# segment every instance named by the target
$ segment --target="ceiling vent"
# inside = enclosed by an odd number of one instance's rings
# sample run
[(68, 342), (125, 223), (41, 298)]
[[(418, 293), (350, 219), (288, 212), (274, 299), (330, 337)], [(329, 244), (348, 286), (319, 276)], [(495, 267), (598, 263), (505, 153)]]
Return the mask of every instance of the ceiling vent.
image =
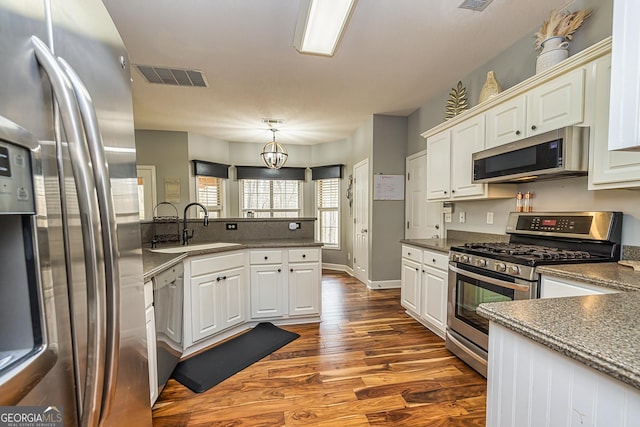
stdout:
[(468, 9), (476, 11), (482, 11), (493, 1), (491, 0), (464, 0), (464, 1), (459, 7), (459, 8), (464, 9)]
[(199, 71), (185, 69), (169, 68), (141, 65), (134, 65), (137, 69), (145, 78), (149, 83), (169, 85), (193, 87), (208, 87), (204, 74)]

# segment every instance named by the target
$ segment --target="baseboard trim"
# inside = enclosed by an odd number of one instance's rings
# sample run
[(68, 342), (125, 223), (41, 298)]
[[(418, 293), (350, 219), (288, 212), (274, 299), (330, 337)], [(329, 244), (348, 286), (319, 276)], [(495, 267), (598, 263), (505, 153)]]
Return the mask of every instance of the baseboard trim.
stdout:
[(353, 276), (353, 269), (350, 267), (346, 265), (336, 264), (327, 263), (323, 263), (322, 268), (325, 269), (335, 271), (345, 272), (351, 276)]
[(368, 285), (367, 285), (370, 289), (374, 290), (381, 289), (392, 289), (401, 288), (401, 281), (399, 280), (387, 280), (385, 281), (369, 281)]

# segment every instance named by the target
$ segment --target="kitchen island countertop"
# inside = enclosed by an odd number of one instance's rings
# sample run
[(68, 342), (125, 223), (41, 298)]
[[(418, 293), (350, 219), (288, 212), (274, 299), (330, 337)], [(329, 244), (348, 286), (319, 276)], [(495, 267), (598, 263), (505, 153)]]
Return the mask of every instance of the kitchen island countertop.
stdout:
[[(317, 247), (324, 246), (321, 242), (310, 240), (294, 240), (280, 239), (279, 240), (234, 242), (240, 245), (187, 252), (174, 253), (170, 254), (165, 253), (153, 252), (148, 245), (143, 246), (143, 278), (145, 282), (158, 273), (180, 262), (185, 258), (189, 256), (193, 256), (216, 253), (226, 252), (245, 249), (260, 248)], [(180, 245), (171, 244), (173, 245), (162, 245), (161, 248), (179, 247)], [(193, 242), (195, 244), (208, 243), (210, 242)]]
[(535, 270), (541, 274), (546, 275), (583, 282), (597, 286), (606, 287), (622, 291), (640, 291), (640, 272), (636, 272), (632, 268), (613, 262), (607, 263), (591, 263), (575, 264), (540, 266)]

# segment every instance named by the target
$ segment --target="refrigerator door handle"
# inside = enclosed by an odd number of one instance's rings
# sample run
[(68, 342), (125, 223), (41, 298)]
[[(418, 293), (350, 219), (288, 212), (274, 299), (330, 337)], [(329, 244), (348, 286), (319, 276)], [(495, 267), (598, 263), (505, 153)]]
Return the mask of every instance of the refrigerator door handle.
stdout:
[(91, 158), (99, 206), (106, 277), (106, 362), (104, 378), (102, 409), (101, 420), (109, 412), (112, 400), (115, 394), (119, 355), (119, 317), (119, 259), (115, 211), (103, 141), (100, 131), (97, 117), (90, 94), (79, 76), (71, 66), (62, 58), (58, 57), (58, 61), (70, 81), (76, 95)]
[(87, 285), (87, 356), (86, 383), (81, 404), (81, 426), (98, 426), (102, 402), (106, 340), (105, 333), (105, 292), (100, 283), (99, 250), (96, 244), (98, 237), (97, 230), (99, 226), (97, 202), (94, 194), (95, 188), (86, 147), (83, 142), (84, 138), (81, 119), (71, 84), (63, 72), (46, 44), (33, 35), (31, 39), (37, 61), (48, 76), (56, 99), (60, 107), (60, 112), (68, 143), (68, 147), (77, 194), (83, 240), (83, 247)]

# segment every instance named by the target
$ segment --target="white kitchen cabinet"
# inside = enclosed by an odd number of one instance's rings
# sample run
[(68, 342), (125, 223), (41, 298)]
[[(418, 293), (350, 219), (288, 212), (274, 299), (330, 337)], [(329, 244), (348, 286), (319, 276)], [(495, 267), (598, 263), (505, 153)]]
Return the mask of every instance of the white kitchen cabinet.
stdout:
[(507, 184), (473, 184), (472, 153), (484, 149), (485, 134), (484, 113), (468, 119), (452, 128), (427, 138), (427, 151), (428, 155), (427, 168), (427, 200), (431, 201), (446, 200), (469, 200), (491, 198), (508, 198), (514, 196), (514, 187)]
[(595, 76), (594, 125), (591, 130), (589, 153), (589, 190), (640, 187), (640, 152), (614, 151), (609, 151), (610, 133), (610, 125), (615, 125), (615, 119), (610, 122), (610, 95), (612, 70), (611, 65), (611, 55), (607, 55), (597, 60), (593, 64)]
[(527, 99), (526, 95), (522, 95), (513, 98), (490, 109), (486, 113), (486, 148), (490, 148), (518, 140), (525, 136), (527, 127), (526, 118), (526, 103)]
[(637, 28), (640, 17), (640, 3), (636, 0), (614, 0), (613, 5), (612, 50), (612, 62), (611, 97), (616, 101), (610, 104), (610, 120), (608, 146), (609, 150), (640, 150), (640, 87), (640, 57), (638, 53), (640, 46), (640, 33)]
[(448, 279), (448, 256), (442, 253), (431, 251), (424, 251), (423, 256), (423, 263), (421, 273), (421, 292), (422, 296), (420, 317), (429, 328), (435, 333), (444, 339), (446, 330), (446, 314)]
[(402, 245), (401, 289), (401, 305), (406, 309), (407, 313), (423, 324), (439, 336), (444, 339), (446, 327), (446, 312), (448, 277), (448, 254), (422, 249), (407, 245)]
[(255, 319), (319, 315), (321, 308), (321, 253), (319, 248), (292, 249), (286, 250), (254, 250), (250, 252), (251, 286), (251, 317)]
[(447, 200), (450, 198), (451, 184), (451, 131), (448, 129), (427, 139), (427, 178), (426, 182), (427, 190), (427, 200)]
[(145, 313), (146, 331), (148, 362), (150, 396), (151, 405), (158, 399), (158, 380), (157, 357), (156, 339), (155, 318), (153, 302), (153, 285), (151, 281), (147, 281), (144, 285)]
[(228, 328), (240, 324), (246, 320), (245, 298), (246, 292), (246, 283), (244, 265), (244, 254), (240, 252), (230, 254), (218, 255), (206, 255), (195, 257), (189, 260), (190, 266), (190, 311), (191, 341), (195, 342), (211, 336)]
[(530, 136), (558, 129), (563, 127), (582, 123), (584, 119), (585, 85), (585, 70), (582, 66), (574, 70), (559, 76), (532, 89), (527, 95), (527, 124), (526, 135)]
[(481, 114), (463, 122), (452, 128), (451, 133), (451, 194), (452, 198), (459, 198), (480, 197), (485, 196), (486, 184), (473, 184), (473, 174), (472, 153), (483, 150), (485, 146), (485, 115)]
[(487, 388), (487, 412), (486, 425), (494, 427), (532, 426), (541, 427), (578, 426), (611, 426), (628, 427), (637, 426), (640, 418), (640, 391), (633, 387), (534, 341), (495, 322), (490, 322)]
[(421, 264), (406, 258), (402, 258), (401, 275), (401, 305), (415, 316), (419, 316), (420, 312), (421, 270)]
[(594, 295), (620, 292), (614, 289), (599, 286), (577, 281), (566, 279), (560, 279), (553, 277), (542, 275), (541, 280), (540, 298), (551, 298), (575, 296)]

